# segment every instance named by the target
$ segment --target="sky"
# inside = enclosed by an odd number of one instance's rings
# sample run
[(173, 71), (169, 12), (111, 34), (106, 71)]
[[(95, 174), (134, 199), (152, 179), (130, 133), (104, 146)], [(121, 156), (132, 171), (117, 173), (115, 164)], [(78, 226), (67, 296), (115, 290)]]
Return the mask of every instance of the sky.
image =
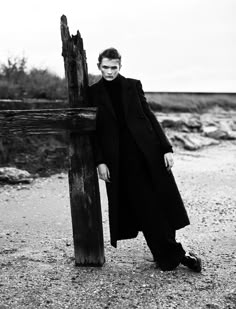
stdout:
[(0, 32), (0, 63), (6, 63), (8, 57), (20, 57), (25, 56), (28, 60), (28, 67), (46, 68), (62, 77), (64, 76), (64, 66), (61, 54), (60, 19), (61, 15), (66, 14), (71, 35), (76, 33), (78, 29), (82, 36), (86, 52), (89, 72), (95, 74), (99, 73), (96, 65), (99, 52), (109, 47), (116, 47), (122, 55), (122, 62), (121, 75), (141, 80), (145, 91), (236, 92), (236, 0), (101, 0), (69, 0), (65, 1), (59, 0), (10, 0), (2, 1), (1, 5)]

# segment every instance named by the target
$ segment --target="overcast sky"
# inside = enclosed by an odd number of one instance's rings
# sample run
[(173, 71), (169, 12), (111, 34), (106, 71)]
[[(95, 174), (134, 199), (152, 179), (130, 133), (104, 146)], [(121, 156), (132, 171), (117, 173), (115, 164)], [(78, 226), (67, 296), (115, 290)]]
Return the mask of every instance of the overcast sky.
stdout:
[(60, 18), (64, 13), (67, 17), (71, 34), (75, 34), (78, 29), (83, 37), (87, 57), (89, 72), (98, 74), (96, 65), (98, 53), (105, 48), (113, 46), (121, 52), (123, 66), (121, 72), (124, 76), (140, 79), (146, 91), (199, 91), (236, 92), (236, 0), (109, 0), (69, 0), (65, 1), (39, 0), (9, 0), (1, 2), (0, 35), (0, 62), (5, 62), (9, 56), (27, 56), (29, 65), (42, 68), (47, 68), (63, 77), (64, 75), (63, 59), (61, 55)]

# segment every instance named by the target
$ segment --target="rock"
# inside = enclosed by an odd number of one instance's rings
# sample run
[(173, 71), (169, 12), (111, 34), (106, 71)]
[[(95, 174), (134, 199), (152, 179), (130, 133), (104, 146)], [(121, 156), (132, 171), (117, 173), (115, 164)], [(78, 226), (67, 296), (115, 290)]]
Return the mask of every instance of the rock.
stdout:
[(205, 136), (219, 140), (221, 139), (226, 140), (232, 140), (236, 139), (236, 132), (233, 131), (228, 123), (224, 122), (219, 122), (219, 123), (206, 126), (203, 127), (203, 132)]
[(193, 129), (199, 131), (203, 130), (202, 129), (202, 123), (201, 119), (199, 115), (191, 115), (191, 116), (186, 122), (186, 123), (188, 127), (188, 128)]
[(206, 308), (213, 309), (219, 309), (220, 307), (218, 305), (210, 303), (208, 303), (207, 305), (206, 303)]
[(235, 131), (236, 131), (236, 119), (234, 122), (233, 120), (230, 124), (232, 130)]
[(200, 116), (195, 114), (181, 114), (177, 115), (165, 115), (161, 117), (158, 117), (162, 126), (165, 128), (175, 129), (176, 130), (184, 132), (201, 132), (202, 128), (202, 122)]
[(174, 129), (181, 130), (181, 129), (184, 125), (184, 121), (181, 119), (177, 117), (176, 118), (174, 117), (170, 117), (172, 118), (167, 118), (163, 119), (160, 121), (162, 126), (165, 128), (170, 128)]
[(202, 136), (198, 134), (191, 133), (185, 134), (181, 133), (177, 132), (179, 133), (174, 133), (171, 138), (171, 139), (175, 144), (176, 140), (179, 145), (180, 142), (180, 144), (184, 149), (189, 150), (197, 150), (203, 147), (219, 144), (219, 141), (217, 141), (214, 139)]
[(33, 179), (31, 174), (29, 172), (12, 167), (3, 167), (1, 168), (0, 169), (0, 181), (6, 183), (14, 184), (21, 183), (31, 183)]

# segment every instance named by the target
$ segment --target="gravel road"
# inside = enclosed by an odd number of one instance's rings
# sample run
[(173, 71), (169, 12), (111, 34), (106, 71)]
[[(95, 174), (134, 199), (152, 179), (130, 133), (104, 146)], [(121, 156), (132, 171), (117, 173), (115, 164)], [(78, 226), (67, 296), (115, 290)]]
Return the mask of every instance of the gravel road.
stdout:
[(236, 309), (236, 265), (235, 261), (236, 241), (235, 217), (236, 195), (236, 144), (225, 142), (218, 146), (214, 146), (195, 152), (176, 150), (175, 165), (173, 170), (191, 220), (191, 225), (177, 233), (177, 237), (187, 250), (192, 250), (203, 258), (203, 270), (201, 274), (193, 273), (182, 266), (171, 272), (163, 272), (146, 259), (150, 254), (141, 233), (135, 240), (120, 241), (117, 250), (111, 247), (109, 243), (107, 208), (107, 201), (104, 186), (101, 182), (101, 193), (104, 229), (106, 262), (102, 268), (85, 267), (81, 268), (74, 266), (73, 250), (67, 174), (59, 174), (46, 178), (38, 178), (30, 185), (0, 186), (0, 309), (9, 308), (111, 308), (177, 309), (193, 308)]

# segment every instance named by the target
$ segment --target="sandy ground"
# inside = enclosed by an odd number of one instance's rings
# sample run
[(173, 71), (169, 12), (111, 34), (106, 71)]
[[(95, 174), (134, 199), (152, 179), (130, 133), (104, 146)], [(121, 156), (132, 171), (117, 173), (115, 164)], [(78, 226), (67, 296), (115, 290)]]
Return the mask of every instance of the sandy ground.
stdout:
[(107, 203), (104, 184), (101, 183), (106, 262), (102, 268), (80, 268), (74, 266), (73, 249), (67, 175), (61, 174), (35, 180), (32, 185), (10, 186), (6, 185), (0, 188), (0, 309), (10, 308), (146, 308), (170, 309), (175, 308), (212, 308), (229, 309), (236, 308), (236, 290), (235, 277), (236, 271), (235, 248), (236, 163), (236, 144), (226, 143), (195, 152), (177, 151), (174, 172), (191, 220), (190, 226), (178, 232), (177, 236), (187, 250), (192, 250), (203, 258), (203, 270), (201, 274), (192, 273), (182, 265), (172, 272), (163, 272), (145, 259), (150, 255), (141, 232), (136, 239), (119, 242), (118, 250), (111, 247), (109, 241), (107, 210)]

